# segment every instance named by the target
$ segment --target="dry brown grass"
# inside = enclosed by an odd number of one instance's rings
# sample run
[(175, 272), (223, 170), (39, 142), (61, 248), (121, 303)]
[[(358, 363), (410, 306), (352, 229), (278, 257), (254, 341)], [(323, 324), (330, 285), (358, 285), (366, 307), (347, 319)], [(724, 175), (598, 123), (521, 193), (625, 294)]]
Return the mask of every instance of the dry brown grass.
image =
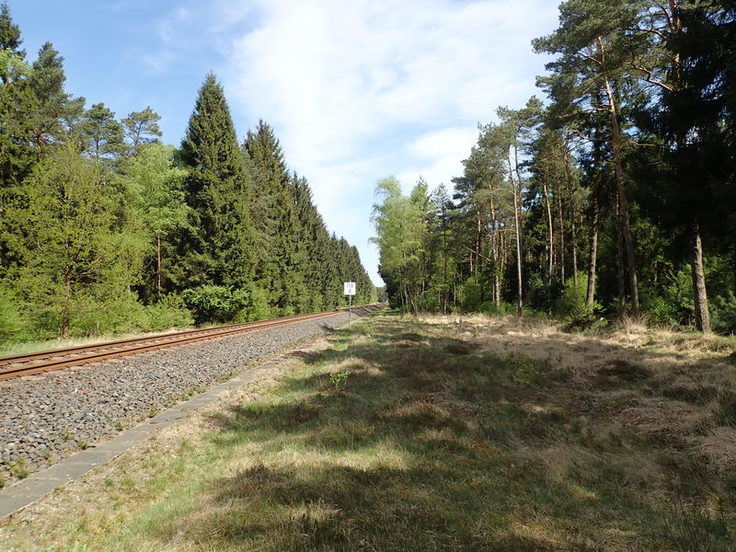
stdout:
[(164, 432), (131, 453), (29, 509), (0, 531), (0, 544), (32, 551), (31, 543), (53, 550), (282, 551), (424, 550), (561, 551), (731, 551), (736, 522), (736, 366), (723, 358), (727, 351), (693, 345), (698, 336), (687, 337), (687, 348), (672, 336), (632, 324), (604, 335), (568, 334), (546, 321), (499, 317), (397, 317), (384, 314), (367, 327), (362, 324), (330, 337), (331, 349), (323, 345), (291, 355), (259, 387), (233, 392), (216, 406)]

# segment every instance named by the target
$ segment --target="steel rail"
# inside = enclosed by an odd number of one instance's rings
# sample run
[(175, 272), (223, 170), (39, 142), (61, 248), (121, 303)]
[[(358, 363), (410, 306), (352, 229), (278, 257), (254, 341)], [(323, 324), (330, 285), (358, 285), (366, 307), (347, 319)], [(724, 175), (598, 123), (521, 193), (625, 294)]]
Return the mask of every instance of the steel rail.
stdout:
[[(334, 315), (347, 309), (312, 314), (291, 316), (282, 318), (172, 333), (161, 334), (81, 346), (0, 357), (0, 381), (59, 369), (71, 366), (76, 366), (184, 344), (286, 325), (297, 322), (322, 318)], [(372, 305), (353, 310), (367, 309), (374, 310)]]

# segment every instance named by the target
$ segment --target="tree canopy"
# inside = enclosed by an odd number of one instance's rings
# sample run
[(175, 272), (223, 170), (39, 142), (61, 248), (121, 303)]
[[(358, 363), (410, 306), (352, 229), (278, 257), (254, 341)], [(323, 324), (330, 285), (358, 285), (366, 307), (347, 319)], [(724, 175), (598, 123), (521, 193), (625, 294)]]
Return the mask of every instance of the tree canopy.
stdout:
[(6, 3), (0, 7), (0, 341), (8, 341), (142, 329), (160, 329), (176, 325), (251, 320), (333, 308), (347, 303), (342, 294), (342, 281), (358, 281), (358, 303), (375, 301), (375, 291), (354, 247), (329, 232), (313, 201), (307, 180), (289, 172), (286, 159), (272, 128), (261, 120), (240, 145), (224, 92), (213, 73), (207, 74), (198, 93), (186, 132), (179, 149), (161, 144), (160, 116), (149, 105), (120, 119), (101, 101), (86, 109), (84, 98), (75, 98), (66, 92), (63, 58), (50, 42), (44, 43), (33, 62), (26, 60), (19, 27), (14, 23)]
[(498, 108), (495, 121), (480, 125), (478, 140), (464, 161), (464, 173), (453, 179), (455, 193), (450, 201), (443, 186), (438, 189), (439, 202), (414, 202), (416, 190), (405, 197), (395, 180), (378, 183), (374, 220), (381, 257), (381, 273), (393, 303), (412, 310), (481, 310), (489, 312), (536, 310), (590, 324), (600, 316), (645, 315), (653, 321), (725, 332), (736, 331), (736, 231), (733, 206), (736, 202), (734, 131), (734, 60), (736, 11), (727, 0), (674, 0), (666, 3), (643, 0), (567, 0), (559, 6), (559, 25), (550, 35), (533, 40), (533, 50), (554, 56), (536, 83), (547, 94), (544, 102), (534, 98), (518, 109)]

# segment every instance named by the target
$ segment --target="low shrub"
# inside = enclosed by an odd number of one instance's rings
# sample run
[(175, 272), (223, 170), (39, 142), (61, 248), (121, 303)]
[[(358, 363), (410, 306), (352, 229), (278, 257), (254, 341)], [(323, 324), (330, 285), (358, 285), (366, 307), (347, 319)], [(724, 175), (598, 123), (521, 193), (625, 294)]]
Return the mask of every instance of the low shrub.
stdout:
[(480, 309), (481, 305), (482, 290), (481, 285), (477, 276), (472, 276), (458, 287), (458, 295), (461, 309), (466, 312), (476, 312)]
[(651, 322), (657, 324), (664, 324), (676, 326), (680, 325), (687, 326), (693, 321), (694, 305), (692, 297), (692, 277), (689, 270), (681, 269), (667, 277), (665, 285), (657, 291), (649, 290), (644, 285), (642, 291), (643, 306)]
[(90, 336), (125, 333), (142, 329), (148, 329), (149, 323), (149, 317), (145, 306), (140, 303), (134, 293), (123, 293), (122, 295), (97, 302), (92, 298), (87, 298), (84, 302), (78, 301), (77, 308), (70, 320), (70, 336)]
[(726, 296), (715, 297), (711, 303), (712, 311), (712, 326), (715, 332), (725, 334), (736, 334), (736, 296), (733, 292), (729, 292)]
[(268, 297), (268, 292), (260, 287), (254, 286), (249, 291), (249, 296), (244, 308), (240, 314), (244, 321), (254, 321), (267, 319), (273, 317), (273, 311), (269, 304)]
[(0, 285), (0, 343), (5, 343), (22, 341), (29, 338), (30, 327), (28, 319), (19, 307), (19, 298), (9, 289)]
[(594, 311), (595, 305), (590, 305), (586, 303), (587, 289), (587, 275), (579, 275), (576, 282), (572, 277), (565, 282), (565, 286), (560, 297), (554, 302), (554, 314), (558, 317), (568, 321), (575, 321), (592, 317)]
[(187, 309), (183, 299), (179, 296), (174, 294), (170, 294), (162, 297), (159, 302), (147, 306), (145, 309), (148, 316), (148, 325), (146, 329), (149, 329), (158, 331), (176, 327), (185, 327), (190, 326), (194, 323), (194, 319), (190, 311)]
[(205, 285), (186, 290), (182, 294), (182, 299), (194, 317), (196, 324), (229, 322), (237, 319), (249, 305), (249, 294), (244, 290), (233, 290), (227, 287), (212, 285)]

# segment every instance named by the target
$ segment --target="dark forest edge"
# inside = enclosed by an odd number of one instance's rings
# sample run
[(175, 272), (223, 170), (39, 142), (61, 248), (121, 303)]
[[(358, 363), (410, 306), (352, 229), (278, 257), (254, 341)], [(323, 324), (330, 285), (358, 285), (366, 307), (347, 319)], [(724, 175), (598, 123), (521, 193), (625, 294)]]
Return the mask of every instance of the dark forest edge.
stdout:
[(53, 338), (155, 330), (199, 324), (249, 321), (332, 309), (348, 304), (342, 294), (343, 281), (357, 282), (356, 304), (375, 303), (376, 292), (353, 245), (329, 232), (313, 201), (307, 179), (289, 171), (282, 149), (270, 126), (262, 121), (239, 144), (224, 92), (214, 75), (207, 75), (198, 95), (185, 136), (179, 148), (160, 143), (159, 115), (149, 106), (120, 120), (102, 102), (85, 108), (85, 100), (65, 93), (63, 59), (50, 42), (43, 45), (35, 62), (27, 62), (18, 26), (13, 23), (7, 4), (2, 4), (0, 15), (0, 344)]
[(736, 332), (736, 8), (729, 0), (617, 1), (569, 0), (560, 5), (559, 27), (550, 35), (533, 41), (534, 51), (554, 56), (536, 83), (547, 95), (544, 102), (533, 96), (522, 109), (498, 108), (495, 122), (479, 126), (479, 139), (464, 162), (464, 174), (454, 179), (452, 193), (443, 185), (432, 191), (421, 178), (408, 196), (402, 193), (400, 183), (391, 177), (378, 183), (373, 217), (380, 254), (380, 270), (393, 306), (414, 312), (536, 313), (564, 319), (574, 327), (588, 327), (601, 321), (627, 316), (656, 323), (728, 334)]

